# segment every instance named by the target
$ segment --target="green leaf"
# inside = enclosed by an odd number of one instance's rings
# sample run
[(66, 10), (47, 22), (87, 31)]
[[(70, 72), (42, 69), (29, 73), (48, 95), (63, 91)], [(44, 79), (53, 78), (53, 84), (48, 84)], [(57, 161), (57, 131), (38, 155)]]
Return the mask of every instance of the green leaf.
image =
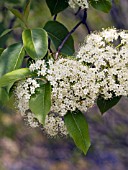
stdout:
[(68, 7), (68, 0), (46, 0), (46, 2), (50, 10), (52, 16), (53, 15), (54, 15), (62, 11)]
[(29, 106), (31, 110), (35, 115), (37, 119), (38, 119), (41, 124), (44, 124), (45, 122), (46, 115), (50, 112), (51, 102), (51, 88), (50, 83), (46, 83), (48, 84), (44, 84), (39, 87), (37, 93), (32, 96), (31, 97), (29, 102)]
[(3, 48), (0, 48), (0, 56), (4, 50)]
[(24, 30), (24, 31), (22, 35), (22, 36), (24, 47), (26, 51), (31, 58), (35, 60), (40, 59), (41, 59), (46, 55), (48, 48), (48, 39), (47, 32), (41, 28), (37, 28), (35, 29), (28, 29)]
[(75, 112), (69, 112), (65, 115), (64, 120), (67, 127), (67, 129), (69, 133), (69, 134), (73, 139), (77, 147), (85, 153), (83, 154), (86, 154), (90, 146), (90, 140), (88, 126), (87, 122), (83, 114), (79, 111)]
[(111, 10), (112, 6), (111, 0), (100, 0), (96, 1), (94, 0), (90, 0), (90, 2), (91, 6), (98, 10), (102, 11), (106, 13), (107, 13)]
[(27, 77), (32, 76), (32, 74), (29, 69), (30, 68), (20, 68), (22, 69), (18, 69), (10, 72), (4, 75), (0, 78), (0, 87), (4, 87), (9, 85), (7, 84), (13, 83), (19, 80), (23, 79)]
[[(56, 49), (57, 51), (58, 49), (58, 48), (62, 42), (69, 32), (68, 31), (66, 27), (62, 24), (56, 21), (50, 21), (48, 22), (47, 22), (45, 26), (44, 27), (44, 28), (47, 32), (54, 45)], [(74, 42), (72, 36), (70, 36), (66, 42), (61, 50), (61, 53), (68, 55), (73, 55), (75, 51), (74, 48)]]
[(0, 36), (0, 38), (1, 38), (11, 32), (13, 29), (6, 29), (5, 32), (4, 30)]
[(7, 89), (1, 88), (0, 89), (0, 105), (5, 105), (8, 100), (9, 100), (9, 96), (6, 90)]
[(28, 1), (24, 10), (23, 16), (25, 21), (26, 22), (27, 22), (30, 10), (31, 0), (28, 0)]
[[(4, 48), (6, 45), (7, 40), (9, 37), (7, 33), (6, 35), (5, 35), (1, 37), (0, 38), (0, 48)], [(0, 25), (0, 36), (4, 31), (5, 29), (6, 31), (5, 24), (1, 22)]]
[(100, 97), (97, 99), (97, 104), (99, 109), (102, 114), (110, 109), (114, 106), (120, 101), (121, 97), (121, 96), (117, 97), (113, 97), (112, 99), (105, 100), (104, 98)]
[[(24, 56), (25, 52), (24, 54), (24, 50), (23, 47), (21, 43), (17, 43), (15, 44), (14, 44), (10, 46), (2, 52), (1, 56), (0, 57), (0, 77), (5, 74), (9, 72), (19, 68), (21, 66)], [(11, 83), (9, 86), (9, 83), (7, 88), (8, 90), (9, 91), (12, 85)]]
[(2, 53), (0, 57), (0, 77), (8, 72), (9, 72), (13, 70), (17, 69), (21, 66), (24, 56), (24, 51), (23, 47), (21, 43), (17, 43), (15, 44), (14, 44), (5, 49)]
[(22, 13), (21, 13), (16, 9), (8, 8), (9, 10), (10, 11), (19, 19), (24, 23), (25, 23), (25, 21), (23, 17)]

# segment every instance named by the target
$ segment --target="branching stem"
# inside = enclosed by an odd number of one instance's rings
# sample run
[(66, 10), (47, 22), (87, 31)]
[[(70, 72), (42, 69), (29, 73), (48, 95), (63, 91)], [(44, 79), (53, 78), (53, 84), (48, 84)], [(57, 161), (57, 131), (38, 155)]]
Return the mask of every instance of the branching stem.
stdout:
[(80, 6), (75, 14), (76, 15), (78, 15), (81, 10), (81, 8)]
[(74, 33), (77, 28), (82, 24), (82, 21), (80, 21), (67, 35), (62, 42), (58, 48), (58, 50), (56, 54), (56, 57), (55, 58), (57, 59), (61, 50), (68, 39), (72, 33)]
[(58, 59), (59, 54), (64, 45), (68, 39), (71, 35), (73, 33), (74, 33), (77, 28), (82, 24), (84, 24), (86, 26), (88, 33), (89, 34), (90, 34), (90, 30), (86, 22), (87, 16), (87, 11), (85, 8), (84, 13), (82, 20), (78, 23), (77, 24), (67, 35), (62, 42), (58, 48), (57, 52), (56, 53), (55, 59)]

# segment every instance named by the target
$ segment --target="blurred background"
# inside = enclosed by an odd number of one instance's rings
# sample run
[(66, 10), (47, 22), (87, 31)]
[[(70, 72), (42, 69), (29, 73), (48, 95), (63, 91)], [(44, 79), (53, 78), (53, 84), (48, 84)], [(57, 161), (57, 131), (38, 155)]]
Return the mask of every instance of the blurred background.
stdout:
[[(30, 128), (27, 123), (15, 109), (13, 99), (10, 100), (6, 106), (0, 105), (0, 170), (72, 170), (128, 170), (128, 98), (122, 98), (118, 104), (107, 112), (102, 117), (96, 105), (85, 114), (88, 121), (92, 144), (86, 156), (77, 149), (71, 138), (58, 138), (52, 139), (43, 134), (42, 130), (38, 128), (34, 129)], [(128, 0), (120, 0), (118, 4), (113, 0), (113, 7), (109, 14), (106, 14), (90, 8), (88, 11), (88, 15), (87, 22), (91, 31), (98, 30), (109, 27), (114, 26), (119, 29), (128, 29), (128, 19), (127, 15), (128, 9)], [(14, 7), (22, 11), (26, 1), (24, 0), (0, 0), (0, 33), (9, 28), (20, 26), (20, 21), (13, 16), (7, 9), (5, 6)], [(29, 17), (29, 26), (32, 28), (39, 27), (43, 27), (48, 20), (53, 20), (44, 0), (38, 0), (34, 1), (32, 0), (30, 16)], [(75, 26), (82, 16), (82, 11), (76, 16), (74, 15), (76, 10), (68, 8), (57, 16), (57, 20), (65, 25), (69, 31)], [(0, 48), (4, 48), (16, 42), (21, 41), (21, 29), (17, 28), (12, 32), (0, 39)], [(87, 34), (86, 26), (81, 25), (73, 35), (75, 42), (76, 52), (82, 42), (83, 44), (84, 39)]]

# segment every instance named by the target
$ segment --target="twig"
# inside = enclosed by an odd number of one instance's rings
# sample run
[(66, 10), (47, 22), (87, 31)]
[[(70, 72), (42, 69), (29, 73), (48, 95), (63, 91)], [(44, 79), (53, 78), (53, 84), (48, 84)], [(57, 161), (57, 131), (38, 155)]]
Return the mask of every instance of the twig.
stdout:
[(82, 18), (82, 23), (86, 26), (88, 33), (89, 34), (90, 34), (90, 30), (88, 25), (86, 21), (87, 19), (87, 9), (85, 9), (84, 11), (83, 20)]
[(89, 34), (90, 34), (90, 30), (86, 22), (87, 16), (87, 11), (85, 8), (84, 13), (82, 20), (69, 32), (62, 42), (59, 46), (57, 51), (56, 54), (55, 59), (58, 59), (59, 54), (64, 45), (68, 39), (71, 35), (73, 33), (74, 33), (77, 28), (82, 24), (84, 24), (86, 26), (88, 33)]
[(80, 6), (75, 14), (76, 15), (78, 15), (81, 10), (81, 8)]
[(48, 40), (48, 48), (51, 54), (53, 54), (52, 50), (50, 46), (51, 46), (51, 41), (49, 37)]
[(71, 35), (71, 34), (75, 32), (75, 31), (82, 23), (82, 21), (80, 21), (67, 35), (62, 42), (58, 48), (58, 51), (56, 53), (55, 59), (57, 59), (61, 50), (68, 39)]
[(54, 15), (53, 21), (56, 21), (57, 17), (57, 13), (56, 15)]

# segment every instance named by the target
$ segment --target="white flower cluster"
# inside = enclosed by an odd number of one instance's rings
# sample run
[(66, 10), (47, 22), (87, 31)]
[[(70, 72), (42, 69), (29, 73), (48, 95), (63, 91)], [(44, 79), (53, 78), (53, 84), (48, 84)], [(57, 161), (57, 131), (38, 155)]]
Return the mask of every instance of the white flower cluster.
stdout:
[(36, 63), (32, 63), (29, 68), (31, 72), (36, 71), (38, 76), (45, 76), (46, 74), (46, 72), (47, 68), (44, 60), (37, 60)]
[(36, 127), (38, 126), (38, 122), (35, 120), (35, 116), (34, 115), (29, 109), (29, 100), (32, 94), (34, 94), (37, 87), (38, 89), (39, 85), (36, 80), (35, 80), (31, 78), (27, 78), (26, 80), (19, 81), (16, 86), (15, 91), (15, 95), (17, 102), (16, 100), (17, 104), (17, 107), (22, 116), (23, 116), (27, 117), (29, 125), (32, 127)]
[(98, 91), (98, 87), (96, 86), (95, 77), (95, 71), (91, 68), (89, 68), (78, 61), (69, 59), (63, 59), (63, 58), (58, 60), (54, 63), (52, 64), (51, 62), (48, 72), (47, 78), (50, 83), (51, 83), (52, 87), (52, 105), (51, 110), (57, 113), (61, 116), (64, 116), (70, 109), (70, 111), (74, 111), (77, 109), (76, 108), (82, 111), (86, 111), (89, 107), (92, 107), (96, 98)]
[[(46, 117), (44, 128), (45, 132), (50, 136), (63, 135), (67, 135), (68, 133), (66, 127), (64, 123), (63, 116), (69, 111), (74, 111), (77, 109), (84, 111), (93, 106), (95, 102), (99, 95), (105, 99), (109, 99), (115, 96), (128, 96), (128, 33), (123, 30), (117, 30), (114, 28), (110, 28), (99, 32), (94, 32), (87, 36), (85, 43), (81, 46), (76, 58), (61, 58), (56, 61), (49, 60), (48, 64), (43, 60), (38, 60), (30, 65), (29, 69), (37, 74), (37, 79), (44, 77), (49, 81), (52, 87), (52, 104), (50, 113)], [(26, 115), (29, 123), (33, 128), (39, 125), (34, 115), (29, 108), (29, 101), (30, 97), (34, 94), (36, 89), (40, 86), (36, 79), (29, 78), (19, 82), (17, 85), (15, 92), (18, 102), (18, 107), (22, 115)]]
[[(39, 123), (35, 115), (31, 111), (29, 108), (29, 102), (31, 95), (35, 94), (36, 87), (37, 88), (41, 86), (37, 83), (37, 80), (31, 78), (27, 78), (26, 80), (19, 81), (16, 86), (15, 90), (15, 94), (17, 102), (17, 107), (21, 114), (23, 116), (27, 117), (28, 123), (31, 127), (35, 127), (39, 126)], [(67, 135), (67, 130), (63, 120), (62, 117), (52, 112), (52, 115), (50, 112), (46, 117), (46, 119), (44, 127), (43, 127), (45, 132), (49, 135), (53, 137), (53, 136), (60, 135), (62, 136)], [(44, 60), (37, 60), (36, 62), (31, 64), (29, 68), (31, 72), (36, 72), (38, 76), (43, 76), (47, 74), (47, 69)], [(50, 65), (50, 60), (49, 63)]]
[(52, 137), (59, 135), (62, 136), (66, 136), (68, 134), (67, 129), (62, 118), (63, 117), (61, 117), (58, 115), (53, 113), (46, 116), (46, 117), (44, 129), (47, 134)]
[[(89, 2), (90, 4), (92, 3), (88, 0), (69, 0), (69, 2), (68, 2), (71, 8), (82, 7), (80, 8), (85, 9), (89, 8)], [(100, 0), (95, 0), (95, 2), (98, 2)]]
[(121, 96), (119, 95), (127, 96), (128, 94), (128, 34), (126, 31), (122, 30), (117, 30), (114, 28), (110, 28), (99, 32), (95, 32), (90, 35), (86, 38), (85, 44), (81, 47), (77, 55), (77, 59), (82, 63), (95, 70), (96, 80), (97, 84), (99, 87), (99, 94), (106, 99), (110, 98), (114, 95), (115, 96)]
[[(44, 127), (44, 129), (49, 135), (54, 136), (57, 134), (66, 135), (67, 131), (66, 127), (64, 123), (63, 117), (69, 110), (74, 112), (77, 108), (78, 109), (82, 111), (86, 111), (88, 108), (92, 107), (96, 99), (98, 91), (98, 86), (96, 86), (95, 77), (95, 71), (91, 68), (89, 68), (78, 61), (70, 59), (65, 59), (61, 58), (55, 62), (49, 61), (48, 66), (49, 64), (49, 68), (46, 68), (46, 64), (45, 64), (44, 60), (39, 60), (29, 66), (30, 70), (35, 72), (39, 76), (45, 76), (52, 86), (52, 105), (50, 113), (47, 115)], [(28, 119), (29, 124), (34, 127), (35, 125), (35, 121), (33, 125), (31, 120), (35, 120), (34, 114), (30, 112), (29, 105), (29, 100), (31, 96), (31, 95), (35, 93), (35, 89), (40, 86), (39, 85), (35, 80), (29, 78), (29, 79), (24, 80), (19, 82), (15, 91), (18, 101), (18, 107), (20, 111), (23, 115), (27, 113)]]
[(90, 7), (89, 6), (88, 1), (86, 0), (69, 0), (69, 2), (68, 2), (71, 8), (74, 8), (78, 6), (82, 8), (83, 9)]

